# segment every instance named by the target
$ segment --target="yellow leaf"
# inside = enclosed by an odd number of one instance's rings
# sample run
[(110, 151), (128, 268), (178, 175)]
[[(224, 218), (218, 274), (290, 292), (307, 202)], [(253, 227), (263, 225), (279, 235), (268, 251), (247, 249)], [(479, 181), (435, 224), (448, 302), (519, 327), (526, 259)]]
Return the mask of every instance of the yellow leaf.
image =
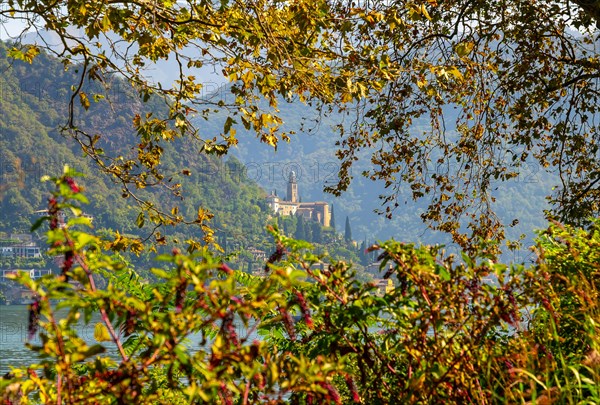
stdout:
[(346, 92), (345, 91), (342, 95), (341, 101), (344, 103), (351, 102), (353, 98), (351, 94), (352, 93)]
[(90, 102), (88, 98), (86, 93), (82, 92), (79, 92), (80, 101), (85, 110), (88, 110), (90, 106)]
[(108, 341), (112, 340), (111, 339), (110, 335), (105, 325), (104, 324), (99, 322), (95, 325), (94, 332), (94, 339), (99, 342)]
[(242, 75), (241, 79), (243, 82), (245, 86), (250, 86), (252, 83), (255, 77), (254, 73), (252, 71), (248, 70)]
[(429, 20), (433, 20), (432, 19), (427, 10), (424, 4), (422, 4), (421, 7), (421, 14)]
[(459, 81), (463, 79), (463, 75), (454, 65), (447, 70), (447, 73), (455, 77)]

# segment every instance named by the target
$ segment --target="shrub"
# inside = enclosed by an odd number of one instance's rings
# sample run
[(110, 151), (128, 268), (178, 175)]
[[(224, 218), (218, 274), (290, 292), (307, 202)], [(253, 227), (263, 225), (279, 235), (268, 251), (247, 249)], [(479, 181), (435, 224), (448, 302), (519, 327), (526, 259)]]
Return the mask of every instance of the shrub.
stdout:
[[(71, 176), (54, 179), (58, 190), (50, 200), (48, 241), (52, 253), (65, 256), (61, 274), (34, 281), (22, 274), (17, 280), (38, 295), (30, 310), (30, 337), (39, 332), (42, 344), (29, 346), (37, 356), (36, 363), (5, 376), (0, 385), (5, 403), (84, 403), (354, 403), (376, 404), (399, 403), (593, 402), (599, 400), (598, 265), (600, 256), (598, 222), (587, 232), (554, 224), (539, 237), (538, 262), (532, 267), (498, 264), (481, 252), (473, 256), (445, 257), (439, 247), (420, 246), (390, 241), (369, 248), (379, 252), (383, 280), (392, 279), (394, 288), (382, 293), (375, 283), (358, 281), (349, 264), (313, 254), (311, 245), (273, 232), (277, 248), (267, 262), (263, 278), (232, 270), (208, 249), (197, 244), (185, 254), (174, 248), (171, 254), (157, 256), (157, 268), (150, 269), (159, 281), (150, 285), (117, 256), (109, 254), (107, 242), (82, 229), (90, 225), (85, 218), (75, 216), (62, 225), (58, 212), (67, 209), (80, 214), (79, 204), (87, 202)], [(85, 340), (77, 334), (77, 324), (94, 324), (94, 343)], [(98, 276), (107, 279), (106, 289), (95, 288)], [(490, 251), (483, 242), (480, 252)]]

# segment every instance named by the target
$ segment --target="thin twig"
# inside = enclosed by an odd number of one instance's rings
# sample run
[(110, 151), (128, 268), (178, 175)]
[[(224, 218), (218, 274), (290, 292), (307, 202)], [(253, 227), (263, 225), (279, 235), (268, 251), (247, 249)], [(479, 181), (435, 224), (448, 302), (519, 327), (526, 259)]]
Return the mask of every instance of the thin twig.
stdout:
[[(125, 352), (121, 342), (111, 322), (105, 309), (104, 308), (100, 308), (101, 317), (109, 332), (113, 341), (116, 345), (124, 362), (128, 362), (128, 357)], [(76, 253), (76, 259), (77, 261), (85, 272), (88, 278), (90, 285), (90, 289), (93, 293), (97, 290), (95, 284), (93, 276), (86, 263), (82, 256)]]

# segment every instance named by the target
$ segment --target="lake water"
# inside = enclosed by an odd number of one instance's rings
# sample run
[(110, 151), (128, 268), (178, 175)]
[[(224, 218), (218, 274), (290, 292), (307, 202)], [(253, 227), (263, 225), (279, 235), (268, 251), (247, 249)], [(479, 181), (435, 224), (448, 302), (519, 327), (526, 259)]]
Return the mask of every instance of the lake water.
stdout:
[(3, 376), (9, 369), (9, 365), (19, 366), (24, 364), (31, 359), (31, 352), (24, 347), (24, 344), (27, 340), (27, 327), (28, 315), (27, 306), (14, 305), (8, 306), (4, 306), (0, 305), (0, 372)]
[[(0, 305), (0, 375), (3, 375), (10, 370), (10, 366), (17, 367), (21, 367), (35, 362), (35, 353), (25, 347), (26, 342), (36, 345), (42, 344), (37, 334), (30, 342), (28, 339), (28, 305)], [(96, 319), (93, 318), (89, 325), (81, 325), (76, 328), (78, 333), (87, 343), (94, 343), (94, 327), (99, 318)]]
[[(9, 371), (11, 366), (16, 367), (21, 367), (26, 366), (35, 362), (35, 353), (25, 347), (28, 340), (28, 305), (0, 305), (0, 377)], [(99, 315), (94, 315), (88, 325), (82, 324), (76, 328), (79, 336), (85, 340), (88, 344), (95, 344), (94, 333), (95, 324), (100, 321)], [(201, 338), (200, 334), (189, 336), (187, 345), (191, 351), (199, 350)], [(107, 354), (112, 357), (118, 358), (117, 350), (111, 342), (106, 342)], [(236, 329), (240, 337), (245, 337), (247, 332), (241, 324), (237, 323)], [(29, 342), (35, 345), (42, 344), (37, 334), (34, 339)], [(248, 343), (259, 336), (253, 331), (248, 338)]]

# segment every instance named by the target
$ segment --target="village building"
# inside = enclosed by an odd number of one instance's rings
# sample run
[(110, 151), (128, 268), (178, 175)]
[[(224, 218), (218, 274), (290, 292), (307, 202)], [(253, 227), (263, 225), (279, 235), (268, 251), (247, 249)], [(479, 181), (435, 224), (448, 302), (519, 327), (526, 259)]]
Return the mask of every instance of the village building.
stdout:
[(389, 294), (393, 292), (395, 287), (391, 279), (374, 279), (373, 282), (374, 286), (377, 287), (376, 293), (375, 294), (379, 296), (383, 296), (387, 294)]
[(0, 256), (6, 258), (10, 257), (35, 258), (42, 258), (42, 253), (41, 248), (32, 240), (32, 236), (29, 234), (10, 234), (8, 238), (9, 244), (4, 246), (0, 246)]
[(52, 271), (49, 269), (32, 269), (28, 270), (20, 269), (0, 269), (0, 281), (5, 281), (10, 280), (9, 276), (12, 275), (16, 276), (19, 271), (29, 273), (30, 278), (35, 280), (40, 278), (46, 275), (52, 274)]
[(282, 216), (299, 215), (306, 219), (317, 221), (323, 226), (330, 227), (331, 214), (328, 203), (320, 201), (316, 202), (300, 202), (296, 173), (292, 171), (289, 177), (287, 187), (287, 195), (285, 200), (282, 199), (274, 192), (266, 197), (267, 203), (273, 213)]
[(250, 253), (255, 261), (263, 261), (267, 259), (267, 253), (264, 251), (253, 247), (249, 247), (251, 248), (247, 249), (248, 253)]

